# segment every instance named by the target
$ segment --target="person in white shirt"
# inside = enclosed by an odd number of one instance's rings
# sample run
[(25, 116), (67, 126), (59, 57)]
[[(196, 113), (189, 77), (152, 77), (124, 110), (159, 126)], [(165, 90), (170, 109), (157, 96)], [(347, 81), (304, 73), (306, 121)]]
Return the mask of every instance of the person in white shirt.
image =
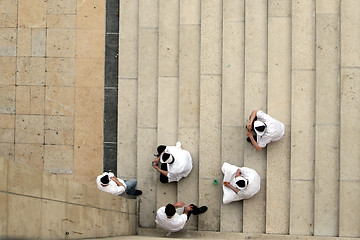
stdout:
[(175, 232), (179, 231), (183, 229), (191, 214), (196, 215), (206, 212), (208, 208), (205, 206), (198, 208), (196, 205), (192, 204), (185, 206), (185, 203), (179, 202), (175, 204), (167, 204), (167, 206), (160, 207), (157, 211), (155, 222), (162, 228), (170, 232)]
[(223, 203), (226, 204), (235, 201), (251, 198), (259, 192), (260, 188), (261, 179), (257, 172), (253, 169), (245, 167), (238, 167), (234, 165), (228, 163), (224, 163), (222, 167), (222, 171), (224, 174), (224, 181), (223, 192), (224, 190)]
[[(271, 142), (280, 140), (285, 133), (285, 125), (279, 121), (273, 118), (267, 114), (260, 110), (254, 110), (250, 116), (249, 122), (246, 126), (247, 130), (247, 141), (252, 143), (252, 144), (257, 151), (259, 151)], [(251, 130), (255, 131), (256, 135), (252, 134)]]
[[(157, 147), (158, 155), (154, 155), (158, 158), (152, 162), (152, 167), (160, 172), (160, 181), (163, 183), (178, 182), (182, 178), (188, 176), (192, 169), (192, 159), (190, 153), (186, 150), (181, 149), (181, 143), (177, 141), (176, 146), (169, 146), (161, 145)], [(159, 166), (160, 163), (160, 168)]]
[(125, 191), (128, 195), (132, 195), (137, 196), (142, 194), (142, 190), (136, 190), (137, 180), (133, 179), (125, 181), (121, 179), (116, 177), (113, 172), (104, 172), (104, 173), (98, 176), (97, 179), (97, 186), (99, 190), (115, 195), (120, 195), (124, 193)]

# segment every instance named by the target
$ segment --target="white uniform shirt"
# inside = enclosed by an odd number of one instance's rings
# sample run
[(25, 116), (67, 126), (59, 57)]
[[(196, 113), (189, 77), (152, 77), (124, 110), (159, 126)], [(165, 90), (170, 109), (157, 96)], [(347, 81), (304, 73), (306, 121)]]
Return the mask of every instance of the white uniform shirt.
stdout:
[(256, 171), (252, 169), (245, 167), (241, 167), (241, 168), (231, 164), (225, 162), (222, 167), (222, 171), (224, 174), (223, 182), (230, 182), (231, 186), (237, 187), (235, 180), (235, 176), (238, 169), (241, 171), (241, 175), (249, 181), (248, 185), (245, 189), (241, 190), (237, 193), (230, 188), (223, 185), (223, 203), (228, 204), (234, 201), (240, 201), (238, 200), (248, 199), (254, 196), (260, 189), (260, 177)]
[(277, 141), (281, 139), (285, 132), (285, 125), (279, 121), (271, 117), (267, 114), (260, 110), (258, 110), (256, 115), (258, 120), (265, 123), (266, 125), (265, 133), (261, 136), (257, 135), (257, 142), (259, 146), (263, 148), (264, 147), (269, 143), (275, 141)]
[(187, 220), (187, 216), (188, 215), (184, 214), (179, 215), (177, 212), (172, 218), (168, 218), (165, 212), (165, 206), (162, 207), (158, 209), (155, 221), (160, 227), (166, 230), (171, 232), (175, 232), (179, 231), (183, 229), (185, 225)]
[[(104, 172), (103, 174), (97, 177), (97, 186), (99, 190), (104, 191), (108, 193), (116, 195), (120, 195), (125, 192), (126, 185), (124, 181), (121, 179), (117, 178), (125, 187), (125, 188), (122, 186), (118, 186), (116, 182), (110, 179), (110, 178), (114, 176), (114, 174), (110, 172)], [(108, 185), (106, 186), (102, 186), (101, 183), (100, 179), (105, 175), (109, 175), (109, 179), (110, 181)]]
[(167, 146), (165, 152), (171, 154), (175, 159), (175, 161), (171, 164), (167, 164), (168, 174), (168, 176), (169, 182), (178, 181), (182, 178), (188, 176), (192, 169), (192, 159), (190, 153), (187, 151), (182, 149), (179, 141), (175, 146)]
[(239, 196), (243, 199), (248, 199), (252, 197), (257, 193), (259, 192), (260, 188), (260, 181), (261, 183), (260, 177), (256, 171), (250, 168), (245, 167), (241, 167), (240, 170), (241, 172), (241, 176), (248, 180), (248, 184), (246, 188), (245, 189), (241, 189), (237, 194)]

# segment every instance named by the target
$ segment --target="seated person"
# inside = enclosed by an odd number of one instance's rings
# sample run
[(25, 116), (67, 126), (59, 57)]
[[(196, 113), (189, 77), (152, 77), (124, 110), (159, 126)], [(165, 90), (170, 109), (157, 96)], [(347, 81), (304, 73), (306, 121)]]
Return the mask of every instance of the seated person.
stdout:
[(142, 190), (136, 190), (137, 180), (133, 179), (125, 181), (121, 179), (116, 177), (113, 172), (104, 172), (103, 174), (98, 176), (97, 179), (97, 186), (99, 190), (115, 195), (120, 195), (124, 193), (125, 191), (128, 195), (132, 195), (137, 196), (142, 194)]
[(240, 201), (238, 200), (248, 199), (252, 197), (259, 192), (260, 188), (260, 184), (261, 180), (260, 177), (255, 170), (245, 167), (240, 168), (234, 165), (228, 163), (224, 163), (222, 167), (222, 172), (224, 173), (224, 177), (223, 182), (224, 182), (223, 189), (224, 193), (223, 198), (223, 203), (226, 204), (230, 203), (234, 201)]

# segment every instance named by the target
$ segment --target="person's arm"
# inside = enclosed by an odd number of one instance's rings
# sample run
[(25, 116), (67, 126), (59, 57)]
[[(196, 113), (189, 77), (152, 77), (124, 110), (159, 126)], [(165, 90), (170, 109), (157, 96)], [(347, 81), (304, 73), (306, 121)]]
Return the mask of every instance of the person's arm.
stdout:
[(172, 205), (176, 208), (180, 208), (186, 205), (185, 204), (185, 203), (180, 201), (175, 204)]
[(241, 172), (240, 168), (236, 171), (235, 176), (236, 177), (237, 177), (241, 176)]
[(251, 132), (252, 126), (252, 124), (255, 118), (258, 111), (259, 110), (254, 110), (251, 115), (249, 121), (249, 122), (246, 126), (249, 132), (250, 130)]
[(114, 176), (109, 179), (113, 180), (118, 186), (123, 186), (126, 190), (126, 187), (117, 179), (118, 178)]
[(158, 166), (159, 165), (152, 164), (152, 167), (159, 171), (159, 172), (165, 176), (168, 176), (168, 171), (161, 170)]
[(160, 157), (157, 157), (153, 162), (152, 160), (152, 164), (159, 165), (159, 161), (160, 161), (161, 154), (165, 152), (165, 150), (158, 156)]
[(255, 140), (251, 132), (250, 133), (248, 130), (247, 135), (250, 139), (252, 144), (257, 151), (260, 151), (262, 149)]
[(231, 189), (232, 189), (237, 195), (240, 190), (234, 187), (229, 183), (231, 182), (224, 182), (224, 184), (225, 186), (230, 188)]

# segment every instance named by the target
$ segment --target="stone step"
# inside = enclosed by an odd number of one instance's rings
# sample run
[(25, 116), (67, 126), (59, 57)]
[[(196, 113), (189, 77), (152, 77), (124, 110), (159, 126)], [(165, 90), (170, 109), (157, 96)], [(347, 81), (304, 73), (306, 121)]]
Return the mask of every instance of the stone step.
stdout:
[(158, 179), (158, 175), (151, 167), (151, 161), (156, 158), (152, 155), (156, 153), (157, 139), (157, 132), (158, 76), (158, 1), (147, 1), (141, 0), (139, 3), (139, 34), (138, 39), (139, 43), (138, 56), (138, 78), (137, 101), (137, 138), (135, 144), (137, 151), (137, 161), (136, 165), (138, 182), (138, 188), (143, 191), (140, 201), (139, 220), (139, 226), (144, 227), (155, 227), (154, 214), (157, 209), (156, 200), (156, 186)]
[(222, 53), (222, 0), (216, 0), (212, 1), (201, 1), (201, 27), (200, 74), (200, 127), (199, 150), (199, 205), (206, 205), (213, 211), (205, 216), (199, 215), (198, 230), (205, 230), (220, 231), (220, 225), (221, 185), (214, 185), (213, 180), (221, 181), (220, 161), (221, 157), (221, 89), (221, 71), (222, 63), (221, 59)]
[(360, 175), (358, 170), (360, 166), (359, 161), (353, 161), (360, 158), (360, 150), (357, 143), (360, 139), (359, 134), (354, 134), (355, 132), (360, 133), (359, 125), (352, 121), (348, 121), (345, 119), (358, 119), (360, 115), (359, 97), (360, 87), (360, 31), (359, 26), (360, 16), (356, 13), (360, 11), (360, 1), (349, 0), (351, 1), (342, 1), (340, 6), (341, 12), (340, 18), (341, 26), (341, 71), (340, 128), (340, 185), (339, 194), (340, 198), (339, 209), (339, 236), (344, 237), (360, 237), (360, 218), (359, 214), (353, 214), (360, 211), (360, 205), (358, 200), (360, 196)]
[(267, 159), (266, 214), (266, 233), (279, 234), (288, 234), (289, 224), (290, 190), (290, 135), (291, 131), (290, 120), (290, 106), (291, 58), (291, 5), (290, 1), (269, 1), (268, 8), (268, 104), (268, 114), (281, 122), (285, 124), (285, 134), (280, 141), (267, 145)]
[(291, 170), (290, 180), (291, 184), (290, 189), (290, 226), (289, 233), (300, 235), (312, 235), (314, 223), (314, 173), (315, 139), (314, 129), (315, 121), (315, 28), (315, 2), (310, 0), (305, 1), (298, 1), (292, 5), (292, 69), (291, 102)]
[[(270, 234), (248, 233), (217, 232), (211, 231), (199, 231), (185, 230), (178, 232), (169, 234), (169, 233), (160, 229), (154, 229), (138, 228), (137, 231), (138, 236), (144, 237), (165, 238), (170, 239), (168, 238), (181, 239), (239, 239), (243, 240), (247, 239), (262, 240), (291, 240), (295, 237), (290, 235)], [(349, 239), (358, 239), (356, 238), (338, 238), (328, 237), (308, 236), (296, 235), (296, 239), (301, 240), (325, 240), (344, 239), (342, 240)]]
[[(223, 39), (222, 88), (222, 115), (221, 148), (221, 164), (227, 162), (239, 166), (244, 166), (243, 153), (245, 134), (243, 119), (244, 81), (244, 1), (231, 0), (223, 2)], [(220, 215), (220, 231), (233, 232), (242, 231), (243, 222), (242, 219), (243, 214), (242, 210), (243, 201), (238, 201), (227, 205), (221, 204)]]
[[(360, 209), (357, 199), (360, 194), (358, 167), (354, 161), (360, 154), (355, 144), (358, 137), (351, 134), (352, 143), (348, 141), (350, 134), (358, 129), (356, 124), (341, 120), (346, 117), (355, 120), (359, 114), (358, 98), (360, 73), (359, 58), (359, 30), (353, 18), (360, 7), (357, 0), (335, 1), (315, 1), (217, 0), (213, 1), (187, 0), (162, 0), (150, 1), (140, 0), (136, 1), (121, 1), (120, 24), (119, 104), (119, 126), (118, 171), (122, 177), (137, 177), (144, 194), (140, 198), (139, 227), (144, 228), (155, 228), (154, 219), (158, 208), (170, 202), (180, 201), (209, 206), (210, 213), (191, 218), (182, 232), (175, 236), (180, 237), (194, 230), (198, 230), (196, 238), (213, 236), (207, 231), (232, 232), (244, 232), (239, 237), (263, 238), (263, 236), (286, 238), (290, 235), (303, 235), (360, 237), (360, 217), (351, 213)], [(222, 183), (221, 165), (225, 162), (255, 169), (262, 178), (260, 191), (253, 199), (222, 205), (222, 184), (212, 184), (215, 179)], [(192, 154), (193, 169), (190, 175), (179, 183), (163, 185), (159, 181), (159, 173), (149, 167), (158, 144), (174, 145), (179, 140), (184, 148)], [(286, 125), (286, 134), (281, 140), (258, 152), (246, 141), (245, 125), (251, 112), (256, 109), (266, 112)], [(131, 63), (136, 65), (137, 72), (125, 60), (128, 56)]]
[(118, 161), (117, 168), (118, 177), (127, 179), (132, 178), (136, 178), (137, 169), (136, 168), (137, 159), (136, 152), (136, 144), (137, 126), (137, 92), (138, 64), (138, 22), (139, 14), (137, 2), (133, 1), (120, 1), (119, 28), (119, 59), (118, 82), (118, 127), (118, 141), (118, 153), (117, 157)]
[[(245, 5), (245, 64), (244, 69), (245, 73), (244, 90), (244, 106), (243, 123), (246, 124), (249, 122), (249, 117), (253, 110), (260, 110), (267, 111), (267, 34), (267, 1), (259, 0), (252, 1), (246, 0)], [(244, 142), (244, 151), (243, 156), (244, 162), (244, 166), (255, 169), (261, 177), (261, 185), (260, 192), (250, 201), (243, 201), (243, 232), (247, 233), (252, 232), (261, 233), (265, 233), (266, 220), (266, 211), (265, 207), (266, 193), (266, 150), (257, 152), (250, 143), (245, 142), (246, 132), (244, 132), (243, 140)]]
[(314, 235), (323, 236), (338, 236), (339, 232), (339, 224), (338, 220), (339, 206), (339, 141), (340, 133), (339, 124), (340, 108), (339, 104), (340, 94), (339, 82), (340, 70), (340, 46), (339, 5), (338, 1), (316, 1), (316, 8), (316, 91), (315, 140), (315, 182), (314, 217)]
[[(179, 73), (178, 69), (179, 53), (179, 1), (175, 0), (159, 0), (159, 30), (158, 77), (158, 99), (157, 108), (158, 115), (157, 122), (157, 139), (158, 145), (174, 146), (178, 140), (178, 84), (179, 86), (178, 79)], [(169, 203), (177, 203), (177, 183), (164, 184), (157, 180), (157, 196), (156, 200), (158, 208), (165, 206)], [(156, 174), (158, 179), (159, 172), (157, 172)]]
[[(178, 189), (177, 196), (178, 200), (188, 204), (192, 203), (198, 206), (199, 204), (199, 123), (200, 101), (199, 97), (200, 85), (200, 0), (188, 0), (186, 1), (180, 1), (180, 20), (179, 53), (179, 107), (178, 130), (179, 140), (182, 144), (183, 148), (191, 153), (193, 164), (192, 172), (178, 184)], [(197, 218), (190, 218), (185, 227), (187, 229), (191, 229), (196, 230), (198, 226)]]

